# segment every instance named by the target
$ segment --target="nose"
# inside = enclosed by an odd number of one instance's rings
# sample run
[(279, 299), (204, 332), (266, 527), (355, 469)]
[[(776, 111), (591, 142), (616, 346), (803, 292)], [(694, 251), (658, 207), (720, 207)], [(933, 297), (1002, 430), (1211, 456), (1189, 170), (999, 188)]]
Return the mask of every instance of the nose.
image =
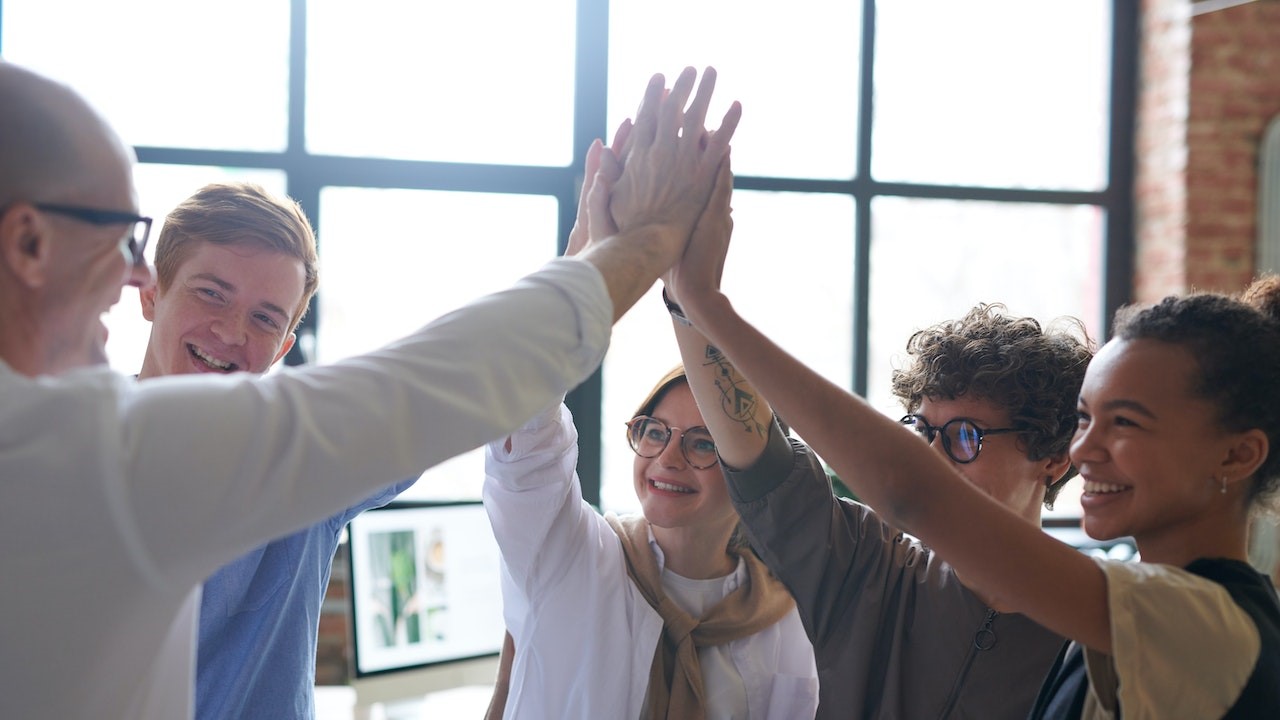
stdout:
[(1101, 447), (1099, 431), (1093, 430), (1093, 423), (1082, 426), (1078, 425), (1069, 447), (1069, 457), (1073, 465), (1078, 468), (1084, 463), (1098, 460), (1101, 451)]
[(246, 336), (244, 324), (239, 314), (233, 311), (223, 313), (211, 323), (211, 329), (220, 341), (228, 345), (240, 345), (244, 343)]
[(132, 286), (141, 289), (146, 289), (155, 283), (155, 276), (154, 271), (150, 264), (144, 262), (130, 264), (126, 278), (126, 285)]
[(930, 440), (926, 435), (926, 440), (931, 447), (943, 457), (950, 462), (953, 462), (949, 455), (946, 451), (944, 443), (944, 437), (942, 431), (936, 431)]
[(657, 458), (663, 467), (678, 468), (688, 464), (681, 449), (682, 439), (677, 434), (673, 433), (666, 446)]

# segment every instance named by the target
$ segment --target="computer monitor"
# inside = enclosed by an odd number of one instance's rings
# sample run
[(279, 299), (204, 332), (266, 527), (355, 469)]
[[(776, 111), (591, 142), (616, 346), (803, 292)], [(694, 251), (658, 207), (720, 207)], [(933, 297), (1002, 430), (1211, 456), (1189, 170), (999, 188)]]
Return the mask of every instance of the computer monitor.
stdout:
[(356, 677), (361, 677), (493, 655), (500, 651), (505, 629), (500, 588), (500, 555), (486, 514), (480, 501), (454, 502), (397, 502), (358, 515), (349, 525), (350, 600)]

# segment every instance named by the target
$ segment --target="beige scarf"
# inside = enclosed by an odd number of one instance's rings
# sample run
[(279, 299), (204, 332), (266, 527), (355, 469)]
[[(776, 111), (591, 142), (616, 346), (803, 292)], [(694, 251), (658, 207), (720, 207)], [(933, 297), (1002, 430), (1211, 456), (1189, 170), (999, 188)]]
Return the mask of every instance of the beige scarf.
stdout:
[(746, 564), (748, 580), (720, 601), (700, 620), (694, 619), (664, 594), (656, 558), (649, 544), (648, 522), (641, 516), (619, 517), (607, 514), (606, 519), (619, 537), (626, 557), (628, 574), (646, 600), (663, 618), (663, 633), (650, 668), (649, 699), (651, 720), (704, 720), (706, 714), (697, 648), (722, 645), (754, 634), (778, 622), (793, 608), (794, 602), (787, 590), (748, 549), (737, 551)]

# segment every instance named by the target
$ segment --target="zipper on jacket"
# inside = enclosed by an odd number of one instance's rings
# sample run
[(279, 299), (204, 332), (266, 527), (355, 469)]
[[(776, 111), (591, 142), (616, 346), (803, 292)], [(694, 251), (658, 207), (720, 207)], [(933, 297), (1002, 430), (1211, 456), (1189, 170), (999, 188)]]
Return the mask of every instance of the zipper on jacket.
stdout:
[(990, 649), (995, 646), (997, 639), (993, 629), (993, 623), (999, 612), (989, 608), (984, 620), (974, 635), (970, 649), (956, 679), (950, 694), (939, 717), (944, 719), (949, 716), (954, 707), (973, 661), (978, 653)]

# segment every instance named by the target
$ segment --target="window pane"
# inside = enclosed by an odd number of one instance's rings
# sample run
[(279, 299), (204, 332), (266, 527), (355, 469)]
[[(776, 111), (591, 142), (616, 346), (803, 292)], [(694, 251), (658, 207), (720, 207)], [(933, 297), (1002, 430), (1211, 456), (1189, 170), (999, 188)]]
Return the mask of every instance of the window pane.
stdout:
[[(269, 191), (281, 195), (285, 194), (285, 177), (282, 171), (185, 165), (140, 164), (135, 166), (134, 177), (139, 196), (141, 214), (155, 218), (146, 252), (150, 261), (154, 261), (154, 252), (163, 224), (164, 217), (177, 205), (208, 183), (234, 181), (257, 183)], [(106, 347), (111, 366), (122, 373), (136, 374), (141, 368), (150, 333), (150, 323), (142, 317), (137, 288), (125, 287), (121, 299), (104, 318), (109, 334)]]
[(458, 162), (564, 166), (571, 163), (574, 99), (575, 0), (493, 0), (449, 3), (376, 0), (355, 3), (344, 0), (314, 0), (308, 8), (307, 148), (315, 153)]
[(1105, 186), (1109, 104), (1110, 10), (1106, 0), (1051, 3), (1016, 0), (981, 0), (960, 3), (943, 0), (877, 2), (873, 175), (879, 180), (942, 184), (1095, 190)]
[[(841, 387), (850, 387), (852, 347), (853, 203), (848, 196), (835, 195), (734, 191), (734, 238), (722, 286), (741, 314), (786, 349)], [(656, 381), (680, 360), (668, 313), (660, 299), (660, 283), (617, 324), (603, 370), (602, 461), (601, 506), (618, 512), (639, 510), (632, 484), (633, 454), (625, 439), (623, 425)]]
[[(1098, 207), (879, 198), (873, 204), (869, 338), (868, 401), (886, 413), (897, 418), (904, 410), (890, 392), (891, 371), (904, 362), (906, 341), (915, 330), (961, 316), (980, 301), (1004, 303), (1012, 315), (1036, 317), (1043, 325), (1067, 315), (1084, 321), (1090, 337), (1098, 340), (1102, 327), (1101, 306), (1103, 212)], [(1079, 483), (1070, 484), (1056, 511), (1070, 510), (1079, 492)]]
[(81, 0), (4, 0), (1, 45), (6, 59), (70, 84), (96, 106), (129, 144), (135, 145), (280, 152), (285, 146), (288, 90), (289, 0), (226, 0), (216, 3), (181, 3), (168, 0), (117, 0), (113, 2), (85, 2)]
[[(316, 357), (323, 364), (379, 347), (482, 295), (505, 288), (555, 256), (558, 204), (553, 197), (475, 193), (347, 188), (325, 188), (321, 193), (319, 242), (321, 262)], [(405, 499), (479, 498), (483, 477), (483, 452), (474, 451), (431, 469)]]
[(612, 0), (610, 6), (608, 132), (634, 113), (650, 75), (662, 71), (670, 83), (684, 66), (714, 66), (719, 73), (716, 92), (707, 118), (714, 128), (733, 99), (743, 102), (743, 119), (734, 139), (734, 171), (743, 175), (851, 179), (855, 169), (860, 25), (860, 3), (822, 0), (794, 0), (783, 5), (759, 0)]

